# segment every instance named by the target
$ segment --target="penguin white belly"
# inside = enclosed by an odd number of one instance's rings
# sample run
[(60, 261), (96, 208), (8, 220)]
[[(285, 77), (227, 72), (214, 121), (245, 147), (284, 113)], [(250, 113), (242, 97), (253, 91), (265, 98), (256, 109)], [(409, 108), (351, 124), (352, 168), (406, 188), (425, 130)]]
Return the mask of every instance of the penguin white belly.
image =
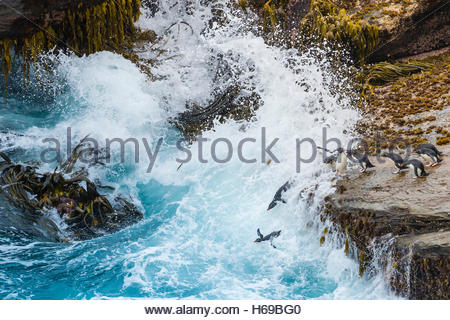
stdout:
[(422, 154), (421, 157), (426, 161), (431, 162), (435, 162), (430, 156), (426, 154)]
[[(413, 164), (409, 164), (408, 167), (412, 170), (414, 175), (416, 175), (415, 166)], [(420, 170), (419, 167), (417, 172), (420, 176), (419, 170)]]
[(337, 171), (342, 174), (345, 174), (347, 166), (347, 157), (345, 154), (341, 154), (338, 158), (337, 162), (336, 163), (336, 171)]

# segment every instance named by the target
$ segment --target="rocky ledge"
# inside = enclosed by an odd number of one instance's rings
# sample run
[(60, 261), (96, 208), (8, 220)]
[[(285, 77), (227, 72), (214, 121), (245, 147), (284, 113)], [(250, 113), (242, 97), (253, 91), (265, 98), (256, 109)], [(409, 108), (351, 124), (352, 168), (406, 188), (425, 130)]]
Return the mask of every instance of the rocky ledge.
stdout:
[[(387, 279), (395, 292), (411, 299), (449, 299), (450, 263), (450, 201), (448, 179), (450, 175), (450, 164), (448, 156), (441, 165), (428, 169), (430, 175), (422, 179), (415, 179), (412, 171), (393, 175), (391, 163), (380, 163), (374, 158), (370, 160), (376, 165), (376, 170), (361, 174), (351, 171), (348, 176), (337, 183), (337, 192), (328, 198), (324, 213), (325, 217), (333, 222), (341, 232), (345, 233), (349, 239), (359, 251), (360, 269), (362, 274), (373, 258), (378, 259), (376, 263), (384, 265)], [(375, 252), (381, 246), (390, 244), (386, 256), (381, 256)], [(444, 154), (449, 154), (450, 147), (442, 148)]]
[[(328, 198), (323, 213), (325, 218), (331, 220), (339, 231), (345, 234), (358, 252), (361, 274), (370, 264), (375, 263), (384, 267), (387, 280), (395, 292), (411, 299), (448, 299), (450, 291), (450, 195), (449, 191), (450, 163), (450, 147), (449, 143), (450, 111), (448, 70), (449, 66), (449, 50), (440, 50), (435, 57), (415, 57), (425, 58), (430, 67), (427, 71), (399, 78), (395, 81), (373, 88), (361, 108), (364, 116), (357, 130), (367, 143), (373, 155), (369, 159), (377, 167), (362, 174), (355, 170), (349, 170), (348, 176), (338, 181), (336, 193)], [(430, 175), (424, 178), (415, 178), (412, 170), (393, 175), (393, 164), (378, 157), (376, 148), (392, 148), (404, 158), (409, 150), (405, 146), (427, 142), (435, 143), (444, 154), (442, 163), (434, 167), (425, 167)], [(411, 157), (424, 161), (413, 154)]]

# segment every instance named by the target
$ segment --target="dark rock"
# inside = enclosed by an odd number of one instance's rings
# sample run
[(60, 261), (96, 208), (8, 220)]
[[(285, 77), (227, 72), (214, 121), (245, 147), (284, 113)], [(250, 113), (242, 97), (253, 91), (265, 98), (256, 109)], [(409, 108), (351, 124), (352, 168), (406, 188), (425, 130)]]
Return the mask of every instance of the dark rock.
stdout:
[[(80, 2), (87, 3), (87, 1), (79, 0), (47, 0), (43, 1), (29, 0), (4, 0), (0, 2), (0, 39), (9, 38), (20, 38), (32, 35), (37, 30), (46, 28), (51, 24), (57, 25), (63, 21), (66, 9), (75, 8)], [(88, 5), (95, 5), (105, 0), (90, 0)]]
[[(107, 233), (116, 232), (141, 220), (144, 216), (130, 201), (120, 196), (116, 197), (112, 205), (106, 197), (96, 190), (102, 186), (93, 183), (87, 177), (85, 167), (73, 173), (74, 167), (78, 159), (86, 152), (90, 152), (83, 139), (73, 150), (71, 156), (65, 162), (60, 164), (53, 172), (41, 173), (37, 171), (38, 167), (32, 167), (14, 163), (6, 156), (0, 153), (0, 200), (5, 199), (14, 210), (4, 213), (4, 219), (13, 222), (6, 227), (14, 227), (28, 234), (36, 235), (40, 233), (49, 239), (64, 240), (61, 235), (66, 233), (71, 239), (84, 240), (101, 236)], [(65, 223), (62, 230), (50, 219), (48, 214), (55, 209), (59, 215), (60, 221)]]
[(307, 14), (311, 3), (311, 0), (290, 0), (288, 3), (286, 10), (287, 18), (287, 25), (289, 29), (294, 29), (298, 28), (300, 20)]
[(399, 11), (397, 16), (395, 9), (389, 11), (389, 7), (383, 9), (384, 12), (392, 12), (392, 17), (376, 18), (371, 22), (380, 26), (380, 41), (372, 53), (368, 58), (368, 62), (374, 62), (391, 59), (395, 59), (410, 56), (443, 48), (450, 45), (450, 2), (443, 0), (423, 0), (416, 1), (412, 4), (404, 8), (405, 12)]

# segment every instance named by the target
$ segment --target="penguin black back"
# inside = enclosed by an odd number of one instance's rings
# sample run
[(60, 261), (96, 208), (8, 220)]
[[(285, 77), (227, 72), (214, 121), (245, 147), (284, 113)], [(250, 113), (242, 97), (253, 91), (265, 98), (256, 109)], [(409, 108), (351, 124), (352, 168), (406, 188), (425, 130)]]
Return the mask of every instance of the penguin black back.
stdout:
[(431, 165), (433, 166), (442, 162), (442, 160), (439, 155), (435, 150), (428, 148), (419, 148), (421, 149), (416, 149), (415, 152), (420, 155), (426, 160), (430, 160), (433, 164)]
[(409, 160), (404, 163), (405, 165), (413, 168), (415, 176), (418, 177), (425, 177), (429, 175), (430, 174), (425, 171), (425, 168), (422, 162), (416, 159), (413, 159)]
[(261, 233), (259, 228), (258, 227), (257, 232), (258, 238), (253, 242), (257, 243), (265, 241), (270, 241), (272, 247), (277, 248), (272, 244), (273, 239), (279, 237), (281, 233), (281, 230), (271, 232), (271, 233), (265, 236)]
[(361, 172), (363, 172), (368, 168), (373, 168), (376, 166), (371, 163), (367, 153), (360, 153), (355, 150), (350, 150), (347, 152), (351, 159), (356, 159), (360, 165), (362, 169), (361, 168)]
[(291, 184), (289, 180), (279, 188), (276, 193), (272, 201), (269, 205), (267, 211), (271, 210), (274, 207), (281, 201), (281, 202), (286, 203), (286, 201), (282, 198), (282, 194), (288, 190), (291, 186)]
[(380, 155), (383, 157), (385, 157), (391, 159), (394, 163), (396, 167), (400, 170), (407, 169), (407, 166), (404, 165), (404, 161), (402, 157), (399, 155), (392, 152), (386, 153), (388, 152), (384, 152)]
[(430, 149), (432, 150), (440, 156), (443, 154), (443, 153), (436, 148), (433, 144), (429, 143), (423, 143), (419, 145), (414, 149), (417, 151), (423, 149)]

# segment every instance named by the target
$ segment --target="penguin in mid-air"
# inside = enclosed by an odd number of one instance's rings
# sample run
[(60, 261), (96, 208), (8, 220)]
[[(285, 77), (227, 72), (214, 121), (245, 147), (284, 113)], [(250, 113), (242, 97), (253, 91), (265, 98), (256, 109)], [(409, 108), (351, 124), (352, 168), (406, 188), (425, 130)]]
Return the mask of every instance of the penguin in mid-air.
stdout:
[(421, 143), (423, 144), (419, 144), (415, 149), (415, 151), (419, 150), (420, 149), (430, 149), (432, 150), (440, 156), (441, 156), (444, 154), (436, 148), (433, 144), (429, 143)]
[[(440, 156), (439, 152), (436, 148), (420, 147), (422, 148), (417, 147), (414, 151), (416, 153), (421, 156), (424, 160), (429, 162), (430, 163), (425, 166), (434, 166), (442, 162), (443, 161)], [(431, 145), (432, 147), (431, 143), (426, 145)]]
[(291, 185), (290, 181), (288, 181), (280, 187), (277, 191), (272, 201), (269, 205), (267, 209), (267, 211), (271, 210), (273, 208), (280, 202), (286, 203), (286, 201), (282, 198), (282, 194), (288, 190), (291, 186)]
[(368, 157), (367, 153), (360, 153), (355, 150), (350, 150), (347, 152), (351, 159), (356, 159), (358, 162), (361, 168), (360, 171), (361, 173), (365, 172), (368, 168), (372, 168), (375, 167), (370, 161)]
[(262, 235), (259, 228), (258, 227), (257, 232), (258, 238), (253, 242), (257, 243), (265, 241), (270, 241), (271, 246), (274, 248), (276, 248), (273, 244), (273, 239), (279, 237), (281, 233), (281, 230), (277, 231), (275, 231), (265, 236)]
[(384, 152), (380, 155), (383, 157), (385, 157), (391, 159), (398, 170), (393, 172), (397, 174), (398, 173), (402, 170), (404, 170), (409, 169), (407, 168), (409, 167), (405, 166), (403, 158), (399, 155), (392, 152), (386, 153), (388, 152)]
[(430, 174), (426, 172), (424, 166), (422, 162), (416, 159), (412, 159), (405, 162), (404, 165), (414, 170), (415, 178), (420, 177), (425, 177), (429, 175)]

